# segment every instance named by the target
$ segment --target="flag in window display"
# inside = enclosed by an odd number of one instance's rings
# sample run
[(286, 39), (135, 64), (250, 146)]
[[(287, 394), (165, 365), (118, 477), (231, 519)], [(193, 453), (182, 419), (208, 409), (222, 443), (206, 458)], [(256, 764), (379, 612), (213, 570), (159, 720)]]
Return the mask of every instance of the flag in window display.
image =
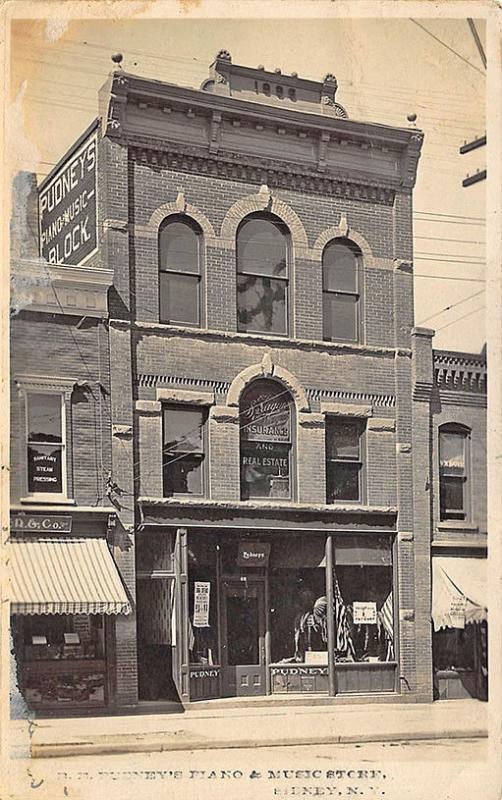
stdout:
[(335, 645), (335, 650), (341, 653), (345, 653), (355, 659), (355, 652), (346, 612), (346, 608), (340, 590), (337, 578), (335, 575), (334, 584), (334, 597), (335, 629), (336, 636)]
[(387, 642), (386, 660), (389, 661), (394, 659), (393, 630), (393, 595), (391, 590), (379, 613), (379, 619), (384, 629)]

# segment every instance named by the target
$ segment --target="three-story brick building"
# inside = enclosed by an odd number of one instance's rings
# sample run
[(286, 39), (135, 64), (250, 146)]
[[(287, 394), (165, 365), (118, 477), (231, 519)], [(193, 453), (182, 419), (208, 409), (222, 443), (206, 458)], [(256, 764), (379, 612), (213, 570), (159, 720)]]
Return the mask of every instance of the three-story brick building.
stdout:
[[(111, 699), (119, 704), (177, 696), (184, 702), (228, 696), (313, 692), (342, 696), (425, 701), (433, 698), (431, 599), (431, 546), (441, 547), (455, 528), (458, 557), (487, 542), (474, 528), (473, 504), (462, 518), (447, 506), (436, 526), (439, 473), (435, 426), (446, 435), (484, 427), (479, 415), (484, 396), (482, 360), (467, 355), (463, 395), (437, 389), (445, 354), (432, 355), (432, 332), (413, 325), (412, 195), (422, 140), (421, 131), (353, 121), (335, 99), (337, 82), (331, 74), (321, 83), (237, 65), (221, 50), (199, 91), (115, 71), (101, 92), (97, 151), (98, 245), (87, 266), (113, 276), (107, 308), (109, 415), (106, 431), (111, 469), (103, 508), (116, 512), (114, 552), (134, 613), (118, 615), (110, 629)], [(458, 476), (443, 470), (441, 497), (458, 505)], [(476, 460), (475, 480), (482, 483), (485, 467)], [(477, 597), (478, 618), (485, 618), (484, 600)], [(443, 449), (458, 442), (443, 436)]]

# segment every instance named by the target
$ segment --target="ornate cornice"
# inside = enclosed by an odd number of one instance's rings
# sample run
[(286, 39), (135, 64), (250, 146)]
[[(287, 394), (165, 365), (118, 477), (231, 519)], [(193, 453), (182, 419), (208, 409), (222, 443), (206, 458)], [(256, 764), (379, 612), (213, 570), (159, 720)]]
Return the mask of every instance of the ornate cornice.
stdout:
[[(466, 398), (466, 404), (472, 403), (472, 395), (486, 395), (487, 369), (486, 361), (483, 355), (464, 353), (458, 353), (451, 351), (433, 351), (435, 383), (439, 388), (442, 399), (448, 392), (462, 393)], [(458, 402), (456, 398), (450, 402)]]
[(225, 152), (219, 148), (217, 153), (211, 154), (205, 149), (157, 139), (141, 140), (132, 136), (126, 138), (131, 159), (137, 163), (147, 164), (154, 168), (171, 170), (259, 185), (267, 184), (270, 188), (291, 190), (309, 194), (316, 194), (389, 206), (393, 206), (398, 179), (394, 180), (395, 188), (389, 184), (393, 181), (376, 180), (374, 175), (367, 175), (338, 171), (336, 177), (324, 173), (320, 175), (315, 168), (297, 163), (248, 155)]

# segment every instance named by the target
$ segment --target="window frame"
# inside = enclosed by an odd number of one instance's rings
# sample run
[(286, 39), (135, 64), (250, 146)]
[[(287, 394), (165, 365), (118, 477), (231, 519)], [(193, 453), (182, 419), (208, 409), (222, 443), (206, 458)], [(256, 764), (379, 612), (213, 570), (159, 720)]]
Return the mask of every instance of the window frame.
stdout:
[[(181, 214), (177, 214), (166, 217), (159, 227), (157, 240), (158, 260), (158, 303), (159, 323), (181, 327), (203, 328), (205, 324), (205, 306), (204, 302), (205, 290), (204, 245), (204, 234), (197, 222), (190, 217)], [(161, 275), (189, 276), (193, 278), (197, 277), (197, 322), (191, 322), (172, 320), (167, 321), (162, 314)], [(185, 270), (180, 268), (177, 269), (162, 267), (162, 260), (161, 239), (163, 231), (173, 224), (183, 224), (195, 235), (197, 244), (197, 272)]]
[[(322, 278), (322, 311), (323, 341), (334, 342), (345, 342), (357, 344), (362, 342), (363, 322), (362, 312), (363, 294), (363, 286), (362, 271), (363, 265), (362, 254), (359, 248), (352, 240), (344, 238), (336, 238), (329, 241), (325, 246), (323, 250), (321, 262)], [(350, 291), (342, 289), (329, 289), (325, 287), (324, 271), (325, 269), (325, 255), (328, 249), (335, 245), (342, 245), (352, 252), (355, 258), (356, 265), (355, 270), (355, 281), (356, 287), (355, 291)], [(356, 298), (355, 303), (355, 338), (326, 336), (325, 331), (326, 318), (325, 303), (325, 297), (339, 296)]]
[[(292, 329), (292, 304), (290, 296), (293, 257), (291, 232), (282, 219), (270, 213), (258, 211), (247, 215), (240, 222), (235, 237), (236, 279), (236, 310), (237, 332), (246, 333), (288, 338)], [(242, 328), (239, 323), (239, 276), (259, 278), (267, 278), (272, 281), (282, 281), (285, 288), (284, 296), (285, 311), (284, 315), (285, 323), (285, 332), (266, 331), (258, 329)], [(239, 235), (242, 229), (249, 220), (260, 220), (275, 225), (284, 238), (286, 258), (286, 276), (272, 276), (262, 273), (249, 270), (241, 270), (239, 262)]]
[[(471, 481), (472, 477), (471, 460), (471, 429), (459, 423), (445, 423), (438, 427), (438, 455), (439, 487), (439, 522), (468, 523), (471, 519)], [(454, 435), (462, 438), (463, 444), (463, 475), (444, 475), (441, 463), (441, 434)], [(443, 508), (443, 480), (450, 482), (454, 481), (462, 487), (462, 510)]]
[[(295, 502), (297, 497), (296, 480), (296, 426), (295, 422), (296, 418), (294, 401), (290, 391), (282, 384), (272, 378), (260, 377), (248, 384), (245, 388), (241, 396), (239, 404), (239, 419), (242, 412), (242, 402), (247, 390), (251, 389), (257, 382), (265, 380), (277, 385), (278, 390), (283, 391), (288, 394), (288, 399), (290, 419), (290, 441), (288, 442), (265, 440), (243, 440), (241, 434), (241, 428), (239, 424), (239, 496), (241, 502), (250, 502), (263, 500), (267, 501), (290, 502)], [(288, 497), (272, 497), (269, 495), (255, 495), (244, 498), (242, 488), (242, 444), (252, 444), (257, 442), (263, 444), (282, 444), (288, 447), (288, 461), (289, 493)]]
[[(360, 505), (366, 503), (367, 489), (367, 477), (366, 473), (367, 467), (366, 436), (366, 419), (358, 417), (335, 415), (326, 415), (325, 436), (325, 464), (326, 484), (325, 488), (326, 504), (331, 505), (341, 504)], [(334, 499), (329, 497), (329, 488), (328, 469), (330, 465), (335, 465), (340, 464), (358, 465), (357, 475), (358, 477), (358, 499)], [(330, 457), (329, 452), (329, 445), (328, 438), (330, 434), (330, 428), (337, 423), (343, 424), (352, 423), (358, 428), (358, 439), (359, 449), (358, 458), (338, 457), (339, 458)]]
[[(62, 390), (45, 388), (27, 388), (24, 397), (24, 439), (23, 443), (24, 455), (24, 484), (25, 488), (24, 499), (52, 502), (68, 501), (68, 472), (69, 450), (67, 433), (68, 429), (67, 410), (67, 393)], [(36, 444), (35, 440), (29, 441), (29, 408), (30, 398), (38, 395), (50, 395), (59, 397), (61, 410), (61, 443), (52, 443), (59, 447), (61, 452), (61, 492), (44, 492), (30, 491), (29, 484), (29, 460), (28, 449), (30, 445)], [(40, 442), (37, 444), (46, 446), (52, 444)]]
[[(162, 496), (167, 497), (184, 498), (188, 497), (201, 498), (207, 498), (209, 494), (209, 438), (208, 431), (209, 409), (205, 406), (192, 404), (168, 403), (163, 403), (161, 416), (162, 420)], [(165, 429), (165, 416), (168, 411), (198, 412), (201, 417), (201, 439), (202, 443), (201, 474), (201, 493), (167, 491), (165, 472), (166, 468), (164, 451), (165, 445), (164, 441)], [(184, 457), (188, 457), (192, 454), (185, 452)]]

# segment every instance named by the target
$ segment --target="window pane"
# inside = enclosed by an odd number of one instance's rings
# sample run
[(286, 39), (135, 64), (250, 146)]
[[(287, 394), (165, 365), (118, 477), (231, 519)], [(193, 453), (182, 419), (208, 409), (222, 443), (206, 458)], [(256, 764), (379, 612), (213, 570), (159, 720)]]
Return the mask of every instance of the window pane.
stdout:
[(450, 516), (450, 511), (452, 518), (458, 518), (462, 519), (464, 516), (464, 480), (461, 478), (447, 477), (442, 477), (440, 483), (440, 498), (441, 514)]
[(266, 332), (281, 334), (287, 333), (286, 320), (286, 289), (287, 285), (285, 281), (250, 276), (238, 275), (237, 280), (238, 302), (238, 330), (243, 331)]
[(240, 431), (242, 439), (250, 441), (274, 441), (291, 442), (291, 399), (289, 393), (277, 383), (265, 380), (258, 380), (251, 384), (242, 397), (240, 413)]
[(357, 257), (353, 251), (345, 245), (341, 244), (330, 244), (326, 248), (323, 255), (323, 288), (326, 290), (334, 290), (352, 292), (357, 292)]
[(62, 476), (62, 449), (60, 445), (53, 446), (45, 445), (28, 445), (28, 491), (31, 493), (37, 492), (42, 493), (63, 493)]
[(290, 480), (289, 457), (290, 445), (267, 442), (243, 442), (241, 444), (241, 498), (245, 500), (251, 498), (259, 498), (290, 497)]
[(169, 269), (178, 271), (199, 273), (199, 236), (187, 223), (171, 222), (161, 229), (159, 239), (160, 265), (161, 270)]
[(259, 219), (250, 219), (242, 224), (239, 230), (237, 238), (237, 255), (238, 271), (285, 277), (287, 273), (287, 237), (284, 227), (269, 220)]
[(164, 411), (164, 450), (168, 453), (203, 453), (203, 412), (199, 409), (190, 409), (166, 408)]
[(463, 475), (465, 468), (465, 435), (453, 432), (441, 432), (440, 437), (440, 464), (442, 473), (452, 475)]
[(164, 451), (164, 495), (177, 494), (190, 494), (201, 495), (203, 491), (202, 473), (203, 455), (173, 456), (173, 461), (169, 462), (169, 454)]
[(329, 419), (327, 427), (327, 453), (329, 458), (348, 459), (358, 460), (360, 456), (360, 440), (361, 428), (358, 422)]
[(49, 394), (32, 394), (28, 396), (28, 441), (62, 443), (62, 406), (61, 395)]
[(358, 337), (357, 324), (357, 310), (358, 296), (354, 295), (344, 295), (335, 293), (325, 292), (323, 295), (323, 336), (325, 340), (332, 341), (342, 340), (347, 341), (357, 341)]
[(198, 325), (200, 320), (199, 315), (199, 278), (192, 276), (173, 273), (161, 273), (159, 289), (160, 299), (160, 321), (167, 322)]
[(328, 462), (327, 467), (327, 502), (334, 502), (342, 500), (357, 501), (360, 499), (359, 483), (360, 465), (347, 463), (335, 462)]

